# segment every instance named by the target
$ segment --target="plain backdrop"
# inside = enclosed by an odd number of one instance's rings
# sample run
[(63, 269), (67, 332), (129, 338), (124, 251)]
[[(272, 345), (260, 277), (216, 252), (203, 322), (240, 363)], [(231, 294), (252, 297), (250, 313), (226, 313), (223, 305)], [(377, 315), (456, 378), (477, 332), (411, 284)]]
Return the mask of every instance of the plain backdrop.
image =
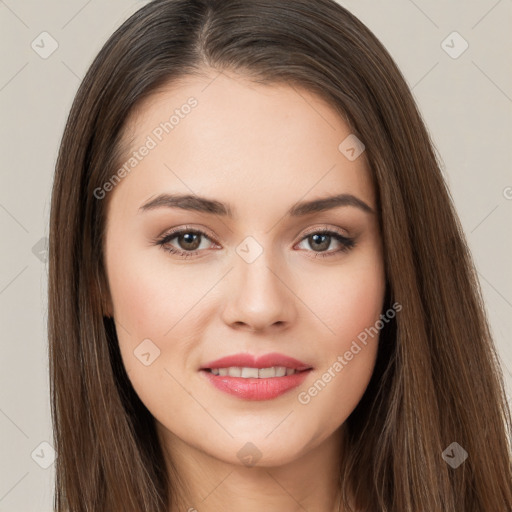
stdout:
[[(0, 72), (1, 144), (0, 229), (2, 240), (0, 271), (1, 356), (0, 387), (0, 512), (51, 511), (54, 480), (51, 439), (47, 351), (47, 245), (50, 193), (59, 143), (74, 95), (89, 65), (113, 30), (145, 2), (130, 0), (0, 0), (1, 66)], [(512, 331), (512, 175), (510, 167), (512, 147), (512, 78), (509, 57), (512, 53), (512, 1), (508, 0), (399, 0), (391, 2), (347, 0), (340, 2), (363, 21), (387, 47), (409, 83), (443, 163), (443, 170), (464, 228), (477, 267), (488, 312), (510, 394), (512, 387), (512, 349), (509, 338)]]

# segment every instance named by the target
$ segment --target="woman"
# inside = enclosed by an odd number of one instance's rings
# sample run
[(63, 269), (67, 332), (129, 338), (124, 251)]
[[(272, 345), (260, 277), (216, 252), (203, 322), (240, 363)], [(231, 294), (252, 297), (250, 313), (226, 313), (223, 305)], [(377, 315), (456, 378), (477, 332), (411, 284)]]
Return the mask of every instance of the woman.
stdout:
[(382, 45), (362, 23), (334, 1), (156, 0), (141, 8), (113, 34), (93, 63), (76, 96), (61, 143), (52, 196), (50, 238), (49, 327), (52, 406), (56, 458), (56, 511), (300, 510), (331, 511), (494, 511), (511, 509), (510, 412), (471, 257), (425, 127), (402, 75)]

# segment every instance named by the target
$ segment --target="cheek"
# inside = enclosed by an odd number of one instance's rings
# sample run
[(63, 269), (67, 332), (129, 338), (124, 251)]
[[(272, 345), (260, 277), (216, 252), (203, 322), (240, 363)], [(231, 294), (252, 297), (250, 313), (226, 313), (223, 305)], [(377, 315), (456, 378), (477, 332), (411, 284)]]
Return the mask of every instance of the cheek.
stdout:
[[(170, 265), (163, 256), (155, 259), (148, 258), (147, 251), (127, 248), (122, 257), (113, 254), (109, 264), (109, 283), (114, 309), (114, 318), (125, 327), (124, 333), (131, 333), (135, 336), (161, 340), (167, 335), (172, 337), (172, 330), (187, 314), (192, 307), (207, 290), (207, 284), (200, 273), (187, 273), (184, 280), (183, 267)], [(154, 248), (149, 251), (163, 251), (162, 249)]]
[[(190, 359), (190, 354), (200, 335), (201, 321), (206, 301), (201, 301), (212, 286), (211, 279), (205, 279), (204, 271), (187, 271), (185, 266), (170, 263), (162, 249), (156, 248), (143, 250), (127, 246), (122, 250), (121, 244), (112, 243), (111, 247), (117, 247), (118, 251), (107, 252), (108, 278), (114, 310), (114, 318), (121, 356), (128, 376), (137, 394), (155, 416), (157, 412), (167, 410), (170, 402), (179, 408), (183, 392), (178, 382), (184, 382), (183, 373)], [(148, 257), (148, 252), (160, 254), (155, 258)]]
[(197, 287), (201, 288), (200, 283), (190, 283), (182, 288), (176, 284), (181, 282), (177, 271), (171, 271), (154, 264), (148, 266), (148, 257), (143, 258), (141, 251), (127, 252), (109, 266), (109, 283), (114, 309), (114, 318), (122, 361), (134, 389), (141, 400), (155, 416), (168, 409), (170, 402), (176, 410), (180, 407), (180, 388), (171, 375), (176, 375), (179, 381), (183, 380), (174, 370), (181, 367), (186, 357), (190, 334), (186, 328), (190, 321), (188, 312), (197, 300)]
[(338, 268), (322, 282), (326, 284), (313, 293), (309, 293), (311, 309), (318, 313), (324, 325), (320, 328), (323, 335), (316, 335), (318, 352), (321, 363), (308, 385), (302, 389), (297, 397), (302, 413), (311, 418), (323, 418), (325, 428), (324, 433), (336, 428), (349, 416), (361, 399), (373, 373), (379, 341), (379, 329), (375, 328), (381, 318), (385, 289), (385, 277), (382, 264), (377, 256), (364, 259), (355, 260), (342, 271)]
[(321, 320), (323, 324), (322, 335), (324, 353), (329, 354), (333, 352), (342, 353), (348, 350), (353, 340), (368, 327), (372, 326), (380, 317), (383, 305), (385, 289), (385, 277), (382, 263), (377, 256), (370, 253), (366, 258), (355, 258), (342, 268), (337, 268), (326, 274), (321, 279), (317, 280), (314, 288), (308, 287), (309, 292), (304, 291), (304, 295), (309, 297), (308, 304)]
[(122, 258), (117, 257), (111, 261), (109, 273), (109, 283), (114, 309), (114, 317), (124, 328), (124, 333), (143, 334), (148, 337), (160, 336), (163, 329), (163, 318), (159, 319), (160, 313), (159, 308), (165, 309), (167, 305), (161, 303), (160, 290), (165, 283), (162, 283), (162, 275), (158, 280), (153, 269), (135, 253), (124, 252)]

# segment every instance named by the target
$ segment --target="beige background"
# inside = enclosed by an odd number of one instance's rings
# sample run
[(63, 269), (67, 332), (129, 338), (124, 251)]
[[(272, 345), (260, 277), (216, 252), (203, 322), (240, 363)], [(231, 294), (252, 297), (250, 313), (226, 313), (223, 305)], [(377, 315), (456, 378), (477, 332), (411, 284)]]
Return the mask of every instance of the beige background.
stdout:
[[(41, 442), (52, 442), (48, 394), (46, 332), (47, 306), (46, 291), (47, 279), (46, 244), (51, 184), (58, 146), (73, 97), (88, 66), (110, 34), (144, 2), (125, 0), (67, 0), (0, 0), (1, 68), (0, 72), (1, 144), (0, 228), (2, 240), (0, 271), (1, 359), (0, 384), (0, 512), (50, 511), (52, 504), (53, 467), (50, 448)], [(429, 0), (365, 1), (347, 0), (340, 2), (370, 27), (393, 55), (412, 89), (444, 165), (443, 169), (473, 253), (510, 393), (512, 386), (512, 348), (509, 340), (512, 329), (512, 176), (510, 168), (512, 145), (512, 77), (510, 69), (512, 12), (512, 0)], [(45, 30), (58, 44), (57, 50), (45, 60), (31, 48)], [(463, 49), (464, 40), (470, 45), (458, 58), (452, 58), (443, 47), (454, 55)], [(464, 39), (452, 35), (444, 41), (454, 30)], [(47, 35), (45, 49), (52, 48)]]

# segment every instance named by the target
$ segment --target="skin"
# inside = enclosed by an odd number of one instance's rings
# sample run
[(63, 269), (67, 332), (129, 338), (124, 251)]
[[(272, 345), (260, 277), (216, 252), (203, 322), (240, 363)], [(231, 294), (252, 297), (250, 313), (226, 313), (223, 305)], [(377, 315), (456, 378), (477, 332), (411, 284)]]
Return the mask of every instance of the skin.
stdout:
[[(341, 193), (353, 194), (376, 211), (376, 199), (364, 154), (350, 162), (337, 147), (352, 132), (336, 112), (319, 97), (297, 86), (256, 84), (237, 74), (212, 72), (203, 78), (190, 77), (151, 96), (130, 116), (123, 135), (132, 152), (141, 146), (155, 128), (193, 95), (199, 103), (109, 194), (105, 256), (108, 281), (110, 314), (114, 317), (123, 361), (136, 392), (156, 420), (159, 439), (187, 485), (180, 510), (218, 511), (305, 510), (338, 511), (338, 475), (345, 421), (362, 397), (374, 369), (378, 337), (373, 338), (307, 405), (299, 402), (298, 395), (311, 387), (347, 351), (360, 332), (378, 321), (384, 301), (385, 277), (377, 214), (348, 205), (298, 218), (287, 218), (285, 214), (295, 203)], [(211, 360), (241, 352), (259, 355), (276, 351), (308, 363), (313, 369), (302, 385), (272, 400), (248, 401), (223, 393), (208, 383), (198, 368)], [(195, 194), (231, 204), (235, 218), (165, 207), (140, 212), (141, 205), (163, 192)], [(180, 226), (206, 232), (193, 249), (177, 236), (167, 244), (181, 251), (200, 252), (187, 258), (168, 253), (153, 241)], [(304, 233), (313, 228), (315, 233), (329, 229), (356, 240), (356, 245), (346, 252), (334, 237), (321, 248)], [(254, 238), (264, 252), (249, 264), (235, 250), (248, 235)], [(133, 353), (145, 338), (161, 351), (147, 367)], [(236, 453), (250, 441), (262, 455), (253, 467), (245, 465)], [(323, 251), (333, 255), (314, 258)]]

